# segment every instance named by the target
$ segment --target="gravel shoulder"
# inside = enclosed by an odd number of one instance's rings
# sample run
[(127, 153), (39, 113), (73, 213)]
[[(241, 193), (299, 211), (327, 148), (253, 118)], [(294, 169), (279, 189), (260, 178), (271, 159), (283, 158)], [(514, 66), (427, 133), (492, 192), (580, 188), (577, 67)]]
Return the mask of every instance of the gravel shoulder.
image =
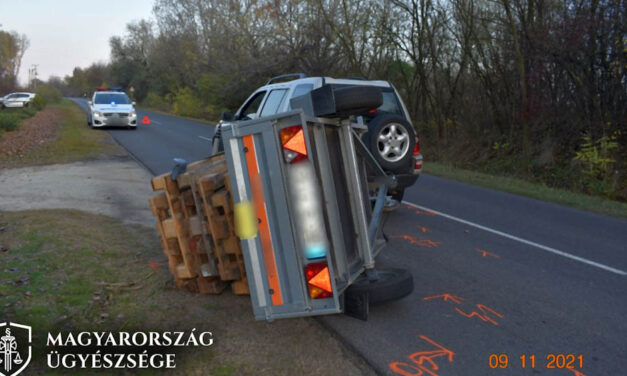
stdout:
[(0, 211), (14, 211), (38, 209), (75, 209), (97, 214), (103, 214), (130, 223), (136, 223), (148, 226), (154, 226), (154, 219), (148, 205), (148, 200), (153, 194), (149, 184), (151, 176), (131, 158), (127, 157), (111, 157), (104, 159), (71, 163), (0, 170)]

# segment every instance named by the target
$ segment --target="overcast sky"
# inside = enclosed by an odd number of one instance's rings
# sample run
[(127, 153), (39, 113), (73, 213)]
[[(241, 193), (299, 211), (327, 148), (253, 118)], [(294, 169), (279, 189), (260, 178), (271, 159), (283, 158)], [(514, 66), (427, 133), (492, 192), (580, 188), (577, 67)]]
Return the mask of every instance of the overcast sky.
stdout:
[(109, 60), (109, 37), (124, 34), (126, 23), (150, 17), (154, 0), (0, 0), (0, 28), (5, 31), (15, 31), (21, 34), (26, 34), (30, 41), (30, 46), (23, 58), (19, 78), (21, 84), (27, 84), (28, 69), (33, 63), (38, 65), (38, 78), (47, 80), (50, 75), (63, 76), (70, 74), (75, 66), (86, 67), (95, 62)]

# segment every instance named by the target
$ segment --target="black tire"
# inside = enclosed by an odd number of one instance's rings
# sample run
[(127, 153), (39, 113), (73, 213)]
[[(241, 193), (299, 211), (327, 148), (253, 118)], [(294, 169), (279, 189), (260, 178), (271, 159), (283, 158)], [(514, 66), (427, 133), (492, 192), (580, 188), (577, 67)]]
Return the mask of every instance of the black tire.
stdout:
[[(391, 114), (384, 114), (376, 117), (369, 122), (368, 127), (367, 140), (366, 144), (377, 161), (385, 170), (397, 173), (408, 173), (411, 169), (411, 161), (415, 143), (415, 132), (413, 128), (406, 119), (400, 116)], [(384, 157), (380, 148), (385, 146), (385, 142), (379, 139), (379, 135), (389, 135), (395, 137), (389, 133), (384, 133), (390, 129), (393, 124), (397, 133), (400, 132), (408, 136), (406, 142), (399, 145), (402, 155), (396, 155), (388, 152)]]
[(138, 128), (135, 126), (130, 126), (130, 128), (129, 126), (130, 130), (135, 130)]
[(92, 123), (88, 115), (87, 118), (87, 125), (91, 127), (92, 127)]
[(365, 111), (378, 108), (383, 102), (382, 94), (380, 88), (369, 86), (351, 86), (347, 87), (338, 88), (334, 90), (335, 106), (337, 114), (343, 116), (353, 114), (362, 113)]
[(377, 269), (379, 279), (375, 282), (370, 282), (367, 276), (363, 274), (356, 279), (346, 290), (346, 294), (358, 294), (369, 293), (369, 304), (379, 304), (400, 299), (407, 296), (413, 292), (413, 278), (411, 274), (408, 270), (393, 268), (387, 269)]

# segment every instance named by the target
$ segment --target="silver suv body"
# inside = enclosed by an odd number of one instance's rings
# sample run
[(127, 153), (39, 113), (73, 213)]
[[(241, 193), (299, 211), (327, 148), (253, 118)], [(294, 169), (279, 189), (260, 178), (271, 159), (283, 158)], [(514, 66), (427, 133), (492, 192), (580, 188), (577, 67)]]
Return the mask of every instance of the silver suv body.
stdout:
[(93, 94), (92, 99), (88, 103), (87, 124), (93, 127), (126, 127), (132, 129), (136, 129), (137, 123), (137, 115), (134, 108), (134, 104), (126, 94), (122, 92), (110, 91), (98, 91)]
[(397, 188), (391, 192), (393, 197), (401, 200), (405, 188), (414, 184), (422, 170), (422, 156), (419, 150), (419, 141), (416, 135), (408, 112), (400, 96), (392, 84), (386, 81), (371, 81), (359, 79), (338, 79), (327, 77), (306, 77), (302, 74), (295, 74), (276, 77), (281, 78), (295, 76), (300, 78), (287, 82), (273, 83), (274, 78), (251, 94), (235, 114), (223, 114), (223, 118), (218, 125), (214, 142), (214, 151), (220, 150), (220, 127), (229, 126), (231, 122), (249, 120), (290, 111), (290, 100), (307, 93), (324, 85), (330, 85), (337, 88), (352, 86), (372, 86), (382, 89), (383, 103), (379, 108), (370, 110), (361, 115), (369, 128), (369, 132), (365, 134), (363, 141), (381, 165), (387, 172), (395, 175), (398, 183)]

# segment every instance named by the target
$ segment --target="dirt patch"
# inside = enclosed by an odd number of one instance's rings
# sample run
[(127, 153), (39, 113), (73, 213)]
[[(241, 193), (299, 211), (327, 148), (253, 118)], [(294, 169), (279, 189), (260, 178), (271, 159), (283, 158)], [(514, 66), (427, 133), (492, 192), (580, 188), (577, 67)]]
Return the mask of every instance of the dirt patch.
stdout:
[(150, 184), (151, 176), (132, 159), (127, 157), (111, 157), (104, 159), (71, 163), (0, 170), (0, 210), (14, 211), (32, 209), (59, 209), (68, 208), (81, 210), (97, 214), (103, 214), (129, 222), (154, 227), (155, 219), (150, 210), (148, 201), (153, 194)]
[(42, 145), (55, 139), (55, 135), (60, 122), (64, 115), (64, 111), (59, 108), (52, 108), (48, 107), (38, 112), (34, 117), (22, 121), (20, 128), (14, 131), (3, 133), (0, 139), (0, 156), (10, 157), (15, 156), (21, 157), (25, 154)]

